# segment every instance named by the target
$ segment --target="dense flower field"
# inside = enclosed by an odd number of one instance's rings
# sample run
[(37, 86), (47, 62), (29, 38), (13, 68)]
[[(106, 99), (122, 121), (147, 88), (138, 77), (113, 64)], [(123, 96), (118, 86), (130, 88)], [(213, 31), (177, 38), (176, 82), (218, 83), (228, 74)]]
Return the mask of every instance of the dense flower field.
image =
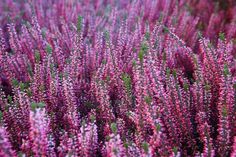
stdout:
[(0, 157), (66, 157), (170, 157), (236, 157), (236, 0), (231, 0), (0, 0)]

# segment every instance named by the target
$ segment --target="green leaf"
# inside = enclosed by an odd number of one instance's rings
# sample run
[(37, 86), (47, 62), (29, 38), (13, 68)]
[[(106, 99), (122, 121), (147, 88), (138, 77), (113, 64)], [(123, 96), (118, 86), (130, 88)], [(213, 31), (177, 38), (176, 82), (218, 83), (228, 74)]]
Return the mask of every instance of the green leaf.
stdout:
[(110, 35), (108, 31), (106, 30), (105, 29), (104, 34), (106, 41), (109, 41), (110, 39)]
[(136, 61), (134, 60), (132, 60), (132, 66), (135, 67), (136, 65)]
[(146, 40), (149, 40), (150, 38), (150, 32), (146, 32), (145, 35)]
[(0, 122), (1, 122), (3, 118), (3, 114), (0, 110)]
[(142, 145), (143, 148), (146, 154), (148, 153), (149, 147), (149, 146), (147, 142), (143, 142)]
[(14, 78), (12, 80), (12, 85), (15, 87), (17, 87), (19, 84), (18, 80)]
[(50, 44), (47, 44), (46, 48), (46, 52), (49, 54), (52, 54), (52, 48)]
[(107, 135), (105, 138), (106, 141), (108, 141), (112, 138), (111, 137)]
[(198, 56), (194, 55), (193, 60), (195, 65), (198, 65), (198, 62), (197, 57)]
[(43, 84), (42, 83), (39, 87), (39, 89), (42, 93), (45, 89), (45, 88)]
[(106, 64), (107, 62), (104, 58), (102, 61), (102, 64)]
[(12, 103), (13, 99), (12, 100), (12, 96), (8, 95), (7, 98), (9, 103)]
[(94, 123), (96, 119), (97, 118), (93, 115), (90, 115), (90, 119), (92, 123)]
[(46, 37), (46, 28), (42, 28), (41, 33), (44, 40)]
[(220, 32), (219, 35), (219, 39), (223, 41), (225, 41), (225, 34), (222, 32)]
[(33, 77), (33, 72), (32, 68), (30, 64), (28, 64), (27, 69), (28, 72), (31, 77)]
[(122, 76), (122, 79), (124, 83), (126, 90), (130, 92), (132, 87), (131, 86), (131, 77), (126, 73), (125, 72)]
[(34, 111), (37, 109), (35, 108), (44, 108), (45, 107), (45, 103), (41, 102), (37, 103), (36, 102), (32, 102), (31, 105), (31, 110)]
[(160, 12), (160, 15), (158, 19), (158, 22), (162, 22), (163, 18), (163, 14), (164, 13)]
[(20, 151), (18, 154), (18, 157), (24, 157), (26, 155)]
[(144, 41), (141, 45), (141, 48), (138, 54), (138, 55), (140, 62), (143, 62), (144, 56), (147, 52), (148, 50), (148, 46)]
[(127, 111), (126, 114), (128, 117), (132, 115), (133, 114), (129, 111)]
[(34, 111), (35, 111), (37, 107), (37, 103), (33, 102), (31, 104), (31, 110)]
[(37, 105), (38, 108), (44, 108), (45, 107), (45, 103), (41, 102), (40, 101)]
[(150, 105), (152, 101), (152, 97), (148, 95), (149, 96), (145, 96), (144, 98), (146, 103)]
[(146, 54), (148, 50), (148, 46), (147, 43), (143, 42), (141, 45), (141, 52), (142, 50), (144, 54)]
[(175, 147), (173, 149), (174, 154), (177, 155), (178, 151), (178, 149), (179, 148)]
[(40, 61), (40, 52), (37, 50), (35, 50), (35, 59), (36, 63), (39, 63)]
[(110, 81), (110, 76), (106, 76), (106, 81)]
[(81, 32), (82, 28), (83, 17), (79, 15), (77, 19), (77, 31), (80, 32)]
[(222, 113), (223, 117), (226, 117), (228, 113), (226, 106), (224, 105), (222, 109)]
[(214, 45), (210, 42), (207, 44), (208, 48), (212, 48), (213, 46)]
[(175, 79), (177, 78), (177, 73), (175, 68), (174, 70), (173, 68), (172, 73)]
[(161, 125), (160, 124), (156, 124), (156, 130), (159, 132), (161, 129)]
[(170, 78), (170, 69), (168, 67), (166, 70), (166, 74), (167, 78)]
[(165, 26), (163, 26), (163, 29), (164, 33), (169, 33), (169, 29)]
[(166, 62), (167, 57), (165, 52), (163, 52), (163, 61)]
[(25, 89), (26, 85), (22, 82), (20, 82), (19, 87), (20, 85), (20, 90), (23, 91)]
[(202, 36), (202, 32), (201, 31), (197, 31), (199, 32), (197, 33), (199, 38), (200, 38), (204, 37)]
[(128, 143), (124, 143), (124, 146), (127, 150), (129, 146), (129, 144)]
[(207, 84), (205, 84), (205, 90), (208, 91), (211, 89), (211, 85)]
[(183, 84), (184, 90), (184, 91), (188, 91), (189, 87), (190, 86), (186, 83)]
[(225, 63), (223, 73), (225, 77), (230, 74), (230, 72), (228, 68), (228, 65), (226, 64)]
[(29, 88), (26, 92), (29, 97), (33, 96), (32, 95), (32, 92)]
[(117, 132), (117, 128), (116, 123), (111, 123), (111, 129), (114, 134), (118, 133)]

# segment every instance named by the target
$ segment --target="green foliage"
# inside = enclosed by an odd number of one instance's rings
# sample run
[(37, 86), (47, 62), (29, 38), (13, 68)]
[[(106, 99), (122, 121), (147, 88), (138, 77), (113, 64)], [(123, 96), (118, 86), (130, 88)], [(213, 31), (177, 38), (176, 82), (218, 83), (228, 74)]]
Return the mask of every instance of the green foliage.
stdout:
[(34, 111), (38, 108), (44, 108), (45, 107), (45, 103), (41, 102), (37, 103), (36, 102), (32, 102), (31, 105), (31, 110)]
[(19, 84), (18, 80), (15, 78), (14, 79), (13, 77), (12, 82), (13, 87), (17, 87)]
[(189, 87), (190, 86), (186, 83), (183, 84), (184, 91), (188, 91)]
[(130, 81), (132, 81), (130, 76), (126, 73), (125, 72), (122, 76), (122, 81), (123, 79), (124, 85), (125, 87), (128, 92), (131, 92), (132, 84), (132, 82)]
[(148, 46), (144, 41), (141, 45), (141, 48), (138, 54), (139, 59), (142, 63), (144, 58), (145, 53), (146, 55), (148, 51)]
[(92, 123), (94, 123), (96, 119), (97, 118), (93, 115), (90, 115), (90, 119)]
[(150, 32), (146, 32), (145, 35), (146, 40), (150, 40)]
[(1, 123), (3, 116), (3, 114), (0, 110), (0, 121)]
[(175, 79), (177, 78), (177, 72), (175, 68), (174, 70), (173, 68), (172, 73)]
[(37, 50), (35, 50), (35, 59), (36, 63), (39, 63), (40, 61), (41, 56), (40, 58), (40, 52)]
[(150, 105), (152, 101), (152, 97), (148, 95), (149, 96), (145, 96), (144, 98), (146, 103)]
[(202, 33), (203, 32), (199, 31), (198, 31), (197, 35), (198, 33), (198, 38), (203, 38)]
[(149, 144), (147, 142), (143, 142), (142, 145), (142, 147), (147, 155), (149, 148)]
[(20, 82), (19, 86), (21, 91), (23, 91), (26, 87), (26, 85), (24, 83)]
[(170, 73), (171, 71), (168, 67), (166, 70), (166, 74), (167, 78), (170, 78)]
[(212, 48), (213, 46), (214, 45), (210, 42), (207, 44), (208, 48)]
[(111, 137), (107, 135), (105, 138), (106, 141), (108, 141), (112, 138)]
[(227, 116), (228, 112), (226, 106), (224, 105), (222, 109), (222, 116), (225, 117)]
[(124, 142), (124, 146), (127, 150), (129, 146), (129, 143), (126, 142), (125, 144)]
[(23, 91), (29, 88), (30, 86), (30, 82), (24, 82), (26, 83), (20, 82), (15, 78), (13, 78), (12, 81), (11, 81), (14, 88), (18, 88), (22, 91)]
[(47, 44), (46, 48), (46, 52), (49, 54), (52, 54), (52, 48), (50, 44)]
[(225, 34), (222, 32), (220, 32), (219, 35), (219, 39), (223, 41), (225, 41)]
[(8, 95), (7, 98), (9, 103), (12, 103), (13, 101), (13, 100), (12, 96)]
[(210, 91), (211, 87), (211, 85), (207, 84), (205, 84), (205, 89), (206, 91)]
[(166, 57), (166, 52), (163, 52), (163, 61), (166, 62), (167, 56)]
[(41, 30), (41, 34), (44, 40), (46, 37), (46, 28), (42, 28)]
[(108, 41), (110, 40), (110, 35), (108, 31), (106, 29), (104, 32), (104, 36), (107, 42)]
[(165, 26), (163, 26), (163, 32), (165, 33), (169, 33), (170, 32), (168, 28)]
[(106, 81), (109, 82), (110, 80), (110, 76), (106, 76)]
[(104, 58), (102, 61), (102, 64), (106, 64), (107, 62)]
[(162, 22), (163, 18), (163, 12), (160, 12), (160, 15), (158, 19), (158, 22)]
[(31, 77), (33, 77), (33, 72), (32, 68), (30, 64), (28, 64), (27, 69), (28, 72)]
[(117, 127), (116, 123), (111, 123), (111, 129), (114, 134), (117, 134)]
[(227, 63), (226, 65), (225, 63), (223, 73), (225, 77), (228, 77), (226, 76), (230, 74), (230, 73)]
[(136, 61), (134, 60), (132, 60), (132, 66), (135, 67), (136, 65)]
[(175, 147), (173, 149), (174, 154), (177, 155), (178, 151), (178, 149), (179, 148)]
[(161, 129), (161, 125), (160, 124), (156, 124), (156, 130), (159, 132)]
[(26, 155), (20, 151), (19, 153), (18, 151), (18, 157), (24, 157)]
[(81, 32), (82, 28), (83, 17), (79, 15), (77, 19), (77, 32)]

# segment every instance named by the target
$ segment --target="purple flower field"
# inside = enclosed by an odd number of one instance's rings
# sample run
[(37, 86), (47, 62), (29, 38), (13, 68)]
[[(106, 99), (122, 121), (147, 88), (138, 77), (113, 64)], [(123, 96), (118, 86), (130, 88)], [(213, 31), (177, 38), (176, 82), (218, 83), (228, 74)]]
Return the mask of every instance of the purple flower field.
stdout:
[(236, 157), (236, 0), (231, 0), (0, 0), (0, 157)]

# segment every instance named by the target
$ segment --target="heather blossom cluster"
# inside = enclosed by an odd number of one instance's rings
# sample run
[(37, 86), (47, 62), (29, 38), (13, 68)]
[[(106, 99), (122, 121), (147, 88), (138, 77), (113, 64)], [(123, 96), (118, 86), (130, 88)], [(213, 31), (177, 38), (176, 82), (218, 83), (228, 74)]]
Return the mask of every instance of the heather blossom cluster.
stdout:
[(0, 5), (0, 157), (30, 156), (39, 157), (60, 157), (69, 156), (78, 157), (173, 157), (191, 156), (198, 157), (236, 157), (236, 2), (232, 0), (125, 0), (17, 0), (1, 0)]

